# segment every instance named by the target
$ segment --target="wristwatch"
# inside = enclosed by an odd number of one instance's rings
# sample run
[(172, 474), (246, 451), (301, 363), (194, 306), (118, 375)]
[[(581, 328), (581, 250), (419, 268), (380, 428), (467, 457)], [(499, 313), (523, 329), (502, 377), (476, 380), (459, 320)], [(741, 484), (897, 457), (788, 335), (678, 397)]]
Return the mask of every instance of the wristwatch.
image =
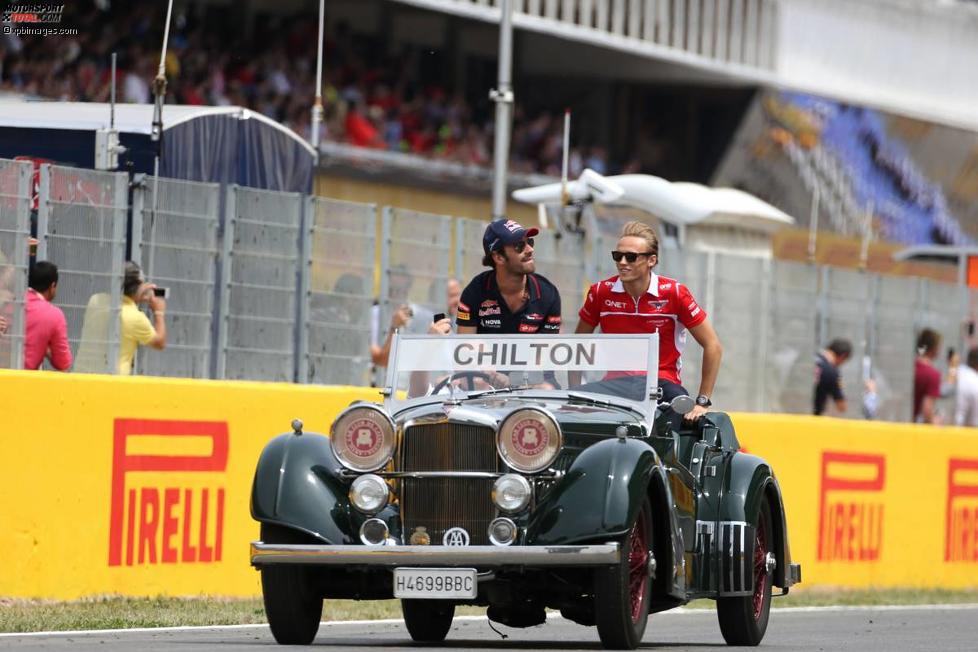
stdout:
[(700, 394), (702, 395), (697, 396), (695, 400), (696, 405), (704, 407), (712, 407), (712, 402), (708, 396)]

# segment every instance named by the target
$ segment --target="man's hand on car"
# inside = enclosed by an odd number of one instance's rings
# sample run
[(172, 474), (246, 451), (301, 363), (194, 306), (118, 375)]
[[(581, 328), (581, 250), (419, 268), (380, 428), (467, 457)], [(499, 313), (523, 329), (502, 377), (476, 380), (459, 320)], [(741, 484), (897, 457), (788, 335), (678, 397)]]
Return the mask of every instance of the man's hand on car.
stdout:
[(702, 416), (708, 412), (708, 408), (700, 405), (695, 405), (692, 410), (691, 410), (683, 416), (683, 421), (692, 423), (698, 421)]

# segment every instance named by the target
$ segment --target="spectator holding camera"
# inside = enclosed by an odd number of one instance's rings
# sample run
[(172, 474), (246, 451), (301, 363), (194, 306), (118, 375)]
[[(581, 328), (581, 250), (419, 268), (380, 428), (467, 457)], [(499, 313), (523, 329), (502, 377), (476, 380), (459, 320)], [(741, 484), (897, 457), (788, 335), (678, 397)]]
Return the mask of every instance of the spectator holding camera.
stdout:
[(67, 371), (72, 365), (72, 353), (68, 343), (66, 319), (62, 310), (53, 304), (58, 288), (58, 267), (49, 261), (38, 261), (31, 269), (29, 275), (29, 288), (26, 295), (25, 314), (24, 363), (25, 369), (38, 370), (46, 357), (57, 371)]
[[(138, 346), (148, 346), (160, 350), (165, 349), (167, 338), (165, 315), (166, 302), (163, 296), (157, 296), (156, 285), (146, 282), (141, 269), (138, 264), (128, 261), (125, 268), (122, 303), (120, 313), (120, 343), (118, 365), (118, 374), (128, 375), (132, 373), (134, 359)], [(139, 304), (147, 304), (153, 312), (153, 323), (139, 308)]]

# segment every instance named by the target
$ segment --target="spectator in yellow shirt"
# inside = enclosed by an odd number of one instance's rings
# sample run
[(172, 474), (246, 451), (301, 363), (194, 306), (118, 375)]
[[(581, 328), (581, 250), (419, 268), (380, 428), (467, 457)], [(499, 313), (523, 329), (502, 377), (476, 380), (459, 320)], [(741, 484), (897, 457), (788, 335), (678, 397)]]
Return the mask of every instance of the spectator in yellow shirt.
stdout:
[[(138, 346), (148, 346), (160, 350), (166, 347), (167, 332), (164, 318), (166, 305), (165, 299), (154, 294), (155, 285), (146, 281), (138, 264), (129, 260), (125, 268), (122, 303), (120, 313), (120, 343), (118, 365), (118, 374), (128, 375), (132, 373), (134, 357)], [(139, 309), (138, 304), (148, 304), (153, 312), (153, 322)]]

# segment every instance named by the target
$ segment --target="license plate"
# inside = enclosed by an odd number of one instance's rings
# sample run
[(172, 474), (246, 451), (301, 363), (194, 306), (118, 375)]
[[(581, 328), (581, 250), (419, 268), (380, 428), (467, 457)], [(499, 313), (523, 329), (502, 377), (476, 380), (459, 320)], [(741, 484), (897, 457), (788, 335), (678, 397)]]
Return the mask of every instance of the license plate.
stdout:
[(437, 599), (474, 599), (477, 595), (477, 574), (475, 569), (437, 568), (395, 568), (393, 579), (394, 598)]

